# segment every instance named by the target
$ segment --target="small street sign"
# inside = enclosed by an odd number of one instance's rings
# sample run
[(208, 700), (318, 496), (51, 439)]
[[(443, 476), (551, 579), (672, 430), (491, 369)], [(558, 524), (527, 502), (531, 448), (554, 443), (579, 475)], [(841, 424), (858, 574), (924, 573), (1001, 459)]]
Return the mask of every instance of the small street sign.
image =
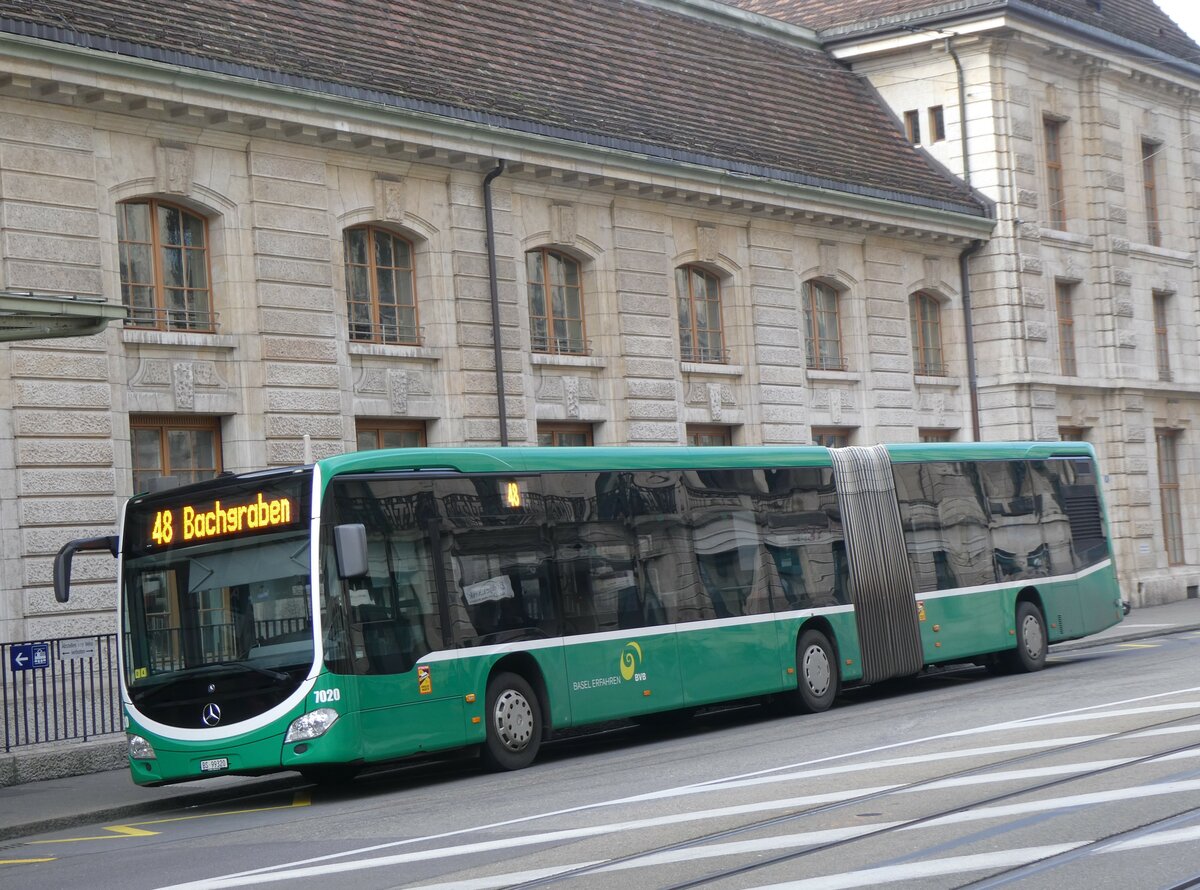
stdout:
[(63, 639), (59, 641), (58, 656), (60, 660), (85, 660), (97, 657), (98, 652), (97, 641), (94, 636), (74, 639)]
[(21, 671), (37, 669), (45, 669), (49, 664), (49, 643), (30, 643), (10, 646), (10, 669), (14, 671)]

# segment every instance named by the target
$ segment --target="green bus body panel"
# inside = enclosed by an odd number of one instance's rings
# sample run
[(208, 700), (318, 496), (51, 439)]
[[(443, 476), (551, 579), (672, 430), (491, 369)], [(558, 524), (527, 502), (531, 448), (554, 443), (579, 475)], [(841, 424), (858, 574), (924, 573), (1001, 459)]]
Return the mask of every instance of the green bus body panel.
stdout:
[[(298, 707), (286, 717), (267, 727), (223, 740), (205, 740), (192, 741), (159, 735), (148, 730), (139, 723), (137, 715), (126, 710), (128, 733), (142, 736), (152, 744), (156, 755), (155, 760), (130, 760), (132, 778), (139, 785), (158, 785), (204, 778), (222, 774), (259, 774), (279, 770), (284, 736), (290, 723), (305, 711)], [(200, 769), (200, 761), (227, 758), (229, 767), (218, 772), (205, 772)], [(339, 720), (332, 729), (338, 729)]]

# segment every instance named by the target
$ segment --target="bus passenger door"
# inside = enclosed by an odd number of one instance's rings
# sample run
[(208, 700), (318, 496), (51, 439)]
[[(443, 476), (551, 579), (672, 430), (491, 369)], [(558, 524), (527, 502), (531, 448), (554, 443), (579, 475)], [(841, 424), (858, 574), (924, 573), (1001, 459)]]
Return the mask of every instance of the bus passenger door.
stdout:
[(378, 520), (368, 526), (368, 575), (341, 581), (335, 576), (333, 551), (327, 545), (322, 621), (326, 665), (333, 675), (326, 684), (358, 711), (360, 757), (379, 760), (463, 745), (467, 739), (459, 663), (444, 656), (443, 621), (438, 595), (439, 580), (429, 539), (422, 529), (398, 527)]
[(574, 722), (578, 724), (681, 707), (683, 701), (674, 630), (645, 578), (631, 503), (632, 472), (586, 473), (543, 473), (541, 482), (545, 498), (545, 521), (553, 548), (556, 586), (562, 608), (565, 673)]
[(747, 469), (664, 470), (634, 474), (638, 545), (646, 586), (664, 614), (664, 621), (675, 625), (685, 705), (698, 705), (782, 690), (784, 682), (783, 666), (792, 658), (784, 655), (770, 600), (770, 577), (761, 526), (767, 512), (756, 508), (768, 495), (764, 471)]

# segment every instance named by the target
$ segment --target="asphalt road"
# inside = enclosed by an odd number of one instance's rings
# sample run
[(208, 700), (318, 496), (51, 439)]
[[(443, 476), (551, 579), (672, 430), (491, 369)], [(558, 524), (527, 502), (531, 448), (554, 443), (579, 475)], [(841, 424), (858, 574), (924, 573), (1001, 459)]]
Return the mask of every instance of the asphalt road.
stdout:
[(479, 889), (496, 887), (795, 888), (876, 887), (1175, 888), (1200, 877), (1200, 631), (1055, 654), (1041, 674), (995, 678), (978, 669), (943, 671), (908, 683), (850, 692), (830, 713), (788, 718), (754, 705), (707, 715), (665, 734), (622, 726), (554, 742), (530, 770), (486, 775), (465, 757), (372, 772), (343, 788), (302, 787), (156, 815), (143, 821), (74, 829), (5, 843), (0, 858), (25, 863), (3, 871), (6, 888), (310, 887)]

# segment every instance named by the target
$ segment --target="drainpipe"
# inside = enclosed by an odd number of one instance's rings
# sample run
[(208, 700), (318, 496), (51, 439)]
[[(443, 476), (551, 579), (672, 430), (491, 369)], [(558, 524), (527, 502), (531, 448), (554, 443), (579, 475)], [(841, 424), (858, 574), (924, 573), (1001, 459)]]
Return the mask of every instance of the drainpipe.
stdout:
[(946, 49), (952, 58), (956, 69), (960, 126), (960, 142), (963, 167), (963, 177), (967, 187), (971, 188), (971, 173), (970, 156), (968, 150), (965, 81), (964, 70), (960, 59), (952, 43), (953, 38), (948, 36), (945, 40)]
[(500, 319), (500, 308), (499, 301), (491, 184), (493, 180), (503, 173), (506, 161), (499, 159), (496, 167), (487, 174), (483, 181), (483, 191), (486, 229), (486, 244), (488, 263), (493, 333), (495, 372), (498, 404), (499, 438), (501, 447), (508, 445), (507, 415), (506, 407)]
[(971, 419), (973, 435), (973, 441), (980, 441), (980, 425), (977, 376), (973, 330), (971, 296), (968, 259), (985, 245), (982, 240), (976, 239), (960, 254), (959, 261), (965, 336)]
[[(973, 441), (979, 441), (981, 434), (979, 413), (977, 372), (974, 343), (970, 284), (968, 259), (984, 247), (984, 241), (976, 239), (959, 255), (960, 275), (966, 346), (967, 369)], [(957, 81), (960, 128), (960, 142), (964, 181), (968, 188), (972, 188), (970, 155), (968, 147), (965, 76), (961, 61), (953, 45), (953, 38), (949, 35), (945, 40), (945, 46), (955, 65)]]

